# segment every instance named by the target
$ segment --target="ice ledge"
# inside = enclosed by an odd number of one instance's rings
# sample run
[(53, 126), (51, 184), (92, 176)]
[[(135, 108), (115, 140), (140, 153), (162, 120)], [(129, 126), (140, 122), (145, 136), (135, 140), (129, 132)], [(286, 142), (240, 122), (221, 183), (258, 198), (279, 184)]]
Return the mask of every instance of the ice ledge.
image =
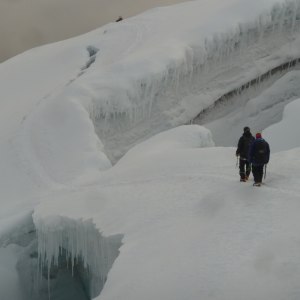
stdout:
[(51, 279), (57, 279), (57, 269), (61, 269), (69, 268), (73, 277), (75, 268), (80, 274), (81, 278), (87, 291), (88, 298), (91, 299), (99, 295), (107, 278), (107, 276), (115, 260), (119, 254), (119, 249), (122, 244), (123, 235), (116, 235), (108, 237), (103, 237), (91, 220), (73, 220), (66, 217), (58, 216), (48, 216), (47, 218), (35, 220), (37, 236), (37, 260), (39, 268), (39, 276), (47, 274), (48, 286), (48, 292), (51, 296)]
[(35, 300), (64, 299), (67, 294), (69, 299), (76, 300), (84, 300), (91, 299), (99, 295), (107, 279), (107, 276), (115, 260), (119, 254), (119, 248), (121, 247), (123, 235), (119, 234), (114, 236), (104, 237), (96, 227), (91, 220), (73, 220), (69, 218), (61, 216), (50, 216), (43, 218), (32, 218), (32, 212), (17, 216), (11, 220), (5, 220), (4, 227), (1, 228), (0, 237), (0, 247), (5, 247), (10, 244), (16, 244), (23, 247), (23, 253), (20, 257), (16, 266), (25, 299)]

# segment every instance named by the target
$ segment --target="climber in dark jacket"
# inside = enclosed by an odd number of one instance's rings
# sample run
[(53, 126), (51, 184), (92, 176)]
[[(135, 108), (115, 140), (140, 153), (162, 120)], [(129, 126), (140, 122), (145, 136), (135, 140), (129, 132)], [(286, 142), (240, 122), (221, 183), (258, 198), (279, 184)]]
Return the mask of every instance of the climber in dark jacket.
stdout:
[(250, 164), (248, 160), (248, 153), (250, 146), (255, 139), (252, 135), (249, 127), (244, 127), (244, 132), (242, 136), (239, 140), (238, 145), (236, 152), (236, 156), (238, 157), (239, 156), (240, 157), (239, 166), (240, 180), (241, 182), (245, 182), (249, 179), (250, 171)]
[(120, 18), (115, 21), (118, 22), (119, 22), (123, 20), (124, 19), (120, 16), (118, 17)]

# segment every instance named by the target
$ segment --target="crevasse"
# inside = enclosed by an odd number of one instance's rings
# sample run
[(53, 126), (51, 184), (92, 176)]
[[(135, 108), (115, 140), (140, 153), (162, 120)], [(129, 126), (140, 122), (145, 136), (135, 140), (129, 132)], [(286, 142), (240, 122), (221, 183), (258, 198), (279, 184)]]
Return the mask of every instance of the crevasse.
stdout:
[(36, 239), (33, 240), (19, 260), (17, 267), (21, 284), (29, 299), (37, 299), (41, 300), (46, 299), (74, 299), (78, 300), (91, 299), (99, 295), (107, 278), (107, 275), (119, 253), (119, 249), (121, 245), (122, 235), (118, 235), (107, 237), (103, 237), (99, 231), (94, 225), (91, 220), (84, 221), (80, 220), (72, 220), (65, 217), (60, 217), (56, 216), (51, 222), (52, 225), (48, 226), (41, 220), (35, 222), (36, 228)]

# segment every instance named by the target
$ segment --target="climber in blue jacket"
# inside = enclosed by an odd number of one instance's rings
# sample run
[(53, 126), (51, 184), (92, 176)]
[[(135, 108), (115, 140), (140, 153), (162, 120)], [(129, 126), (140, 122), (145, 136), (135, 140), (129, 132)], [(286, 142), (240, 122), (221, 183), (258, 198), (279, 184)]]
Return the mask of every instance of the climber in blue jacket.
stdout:
[(248, 160), (252, 165), (252, 170), (254, 178), (254, 182), (253, 186), (261, 186), (262, 179), (263, 175), (263, 169), (264, 165), (268, 163), (270, 158), (270, 148), (268, 143), (262, 138), (261, 133), (257, 133), (256, 138), (250, 146), (248, 154)]

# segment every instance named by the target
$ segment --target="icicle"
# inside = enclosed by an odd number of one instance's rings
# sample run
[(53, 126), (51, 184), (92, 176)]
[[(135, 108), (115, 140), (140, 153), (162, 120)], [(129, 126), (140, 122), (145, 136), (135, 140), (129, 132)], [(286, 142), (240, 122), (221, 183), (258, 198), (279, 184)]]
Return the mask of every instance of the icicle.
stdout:
[[(118, 250), (122, 237), (118, 238), (118, 243), (112, 243), (107, 238), (103, 238), (99, 232), (91, 222), (73, 221), (62, 217), (61, 227), (59, 225), (57, 231), (53, 231), (53, 228), (37, 228), (38, 250), (38, 261), (37, 276), (42, 273), (43, 268), (47, 267), (48, 292), (48, 296), (50, 300), (50, 283), (51, 279), (50, 277), (51, 267), (59, 264), (59, 256), (61, 257), (63, 253), (61, 249), (65, 248), (65, 257), (67, 265), (68, 266), (69, 259), (71, 261), (72, 275), (73, 275), (75, 265), (77, 265), (81, 260), (84, 268), (88, 269), (89, 274), (94, 278), (91, 283), (91, 296), (94, 297), (99, 294), (99, 289), (104, 283), (108, 273), (114, 261), (118, 254)], [(99, 282), (97, 278), (101, 279), (102, 285), (99, 286)], [(39, 277), (35, 282), (39, 283)]]

